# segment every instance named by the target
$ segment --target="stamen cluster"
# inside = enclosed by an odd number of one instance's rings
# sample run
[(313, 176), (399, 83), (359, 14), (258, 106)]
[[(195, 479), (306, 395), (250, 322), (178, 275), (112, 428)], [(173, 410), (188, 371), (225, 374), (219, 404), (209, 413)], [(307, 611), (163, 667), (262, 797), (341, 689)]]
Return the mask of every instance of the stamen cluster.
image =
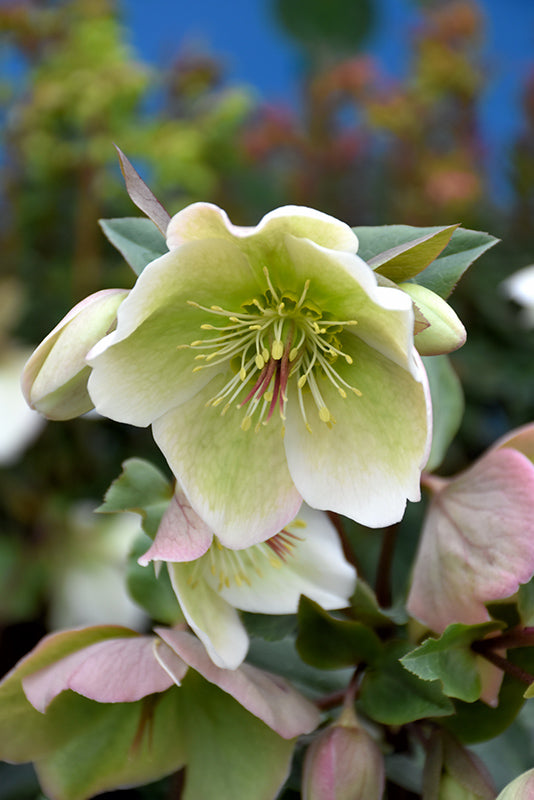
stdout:
[(302, 416), (307, 430), (312, 432), (305, 410), (303, 393), (309, 390), (317, 408), (319, 419), (330, 427), (335, 421), (321, 393), (317, 377), (327, 378), (343, 398), (347, 397), (347, 390), (361, 397), (361, 391), (345, 381), (334, 366), (339, 357), (351, 366), (353, 358), (343, 351), (337, 335), (347, 326), (356, 326), (357, 320), (328, 320), (316, 305), (307, 298), (310, 282), (306, 281), (299, 298), (291, 292), (282, 292), (274, 288), (266, 266), (263, 271), (268, 287), (264, 294), (243, 304), (239, 313), (217, 306), (204, 307), (192, 300), (187, 302), (196, 308), (227, 320), (227, 324), (219, 326), (208, 323), (201, 324), (201, 330), (214, 332), (212, 336), (179, 346), (204, 351), (195, 355), (195, 360), (203, 363), (195, 365), (194, 372), (225, 363), (231, 366), (232, 376), (208, 402), (208, 406), (216, 407), (224, 403), (221, 413), (225, 414), (239, 397), (238, 407), (247, 407), (240, 427), (245, 431), (251, 427), (253, 417), (257, 413), (255, 432), (269, 421), (277, 407), (284, 427), (289, 382), (294, 383)]

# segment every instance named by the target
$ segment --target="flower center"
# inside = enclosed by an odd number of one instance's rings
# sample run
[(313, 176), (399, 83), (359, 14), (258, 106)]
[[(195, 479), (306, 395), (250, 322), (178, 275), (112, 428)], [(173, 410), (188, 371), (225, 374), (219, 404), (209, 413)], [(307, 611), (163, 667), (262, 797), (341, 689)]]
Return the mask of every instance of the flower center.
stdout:
[(318, 378), (327, 378), (344, 399), (348, 390), (361, 397), (361, 392), (342, 378), (335, 365), (339, 358), (352, 366), (353, 360), (349, 354), (343, 352), (338, 336), (344, 327), (357, 325), (355, 320), (342, 321), (327, 319), (313, 301), (307, 299), (310, 281), (306, 281), (299, 297), (290, 291), (281, 292), (273, 287), (268, 270), (264, 268), (267, 285), (264, 295), (243, 303), (239, 312), (229, 311), (218, 306), (204, 307), (193, 301), (187, 302), (194, 307), (224, 319), (227, 324), (217, 325), (207, 323), (201, 324), (201, 330), (211, 332), (212, 336), (179, 346), (201, 351), (194, 358), (199, 362), (192, 371), (197, 371), (225, 363), (231, 366), (232, 378), (208, 401), (207, 406), (216, 407), (224, 403), (221, 413), (224, 415), (237, 399), (239, 407), (247, 407), (240, 427), (245, 431), (249, 429), (255, 416), (255, 431), (268, 422), (277, 408), (283, 424), (288, 398), (288, 385), (294, 383), (301, 412), (306, 428), (311, 432), (304, 405), (304, 392), (311, 393), (320, 420), (330, 426), (335, 422), (321, 394)]
[[(220, 592), (224, 587), (229, 588), (233, 582), (239, 587), (245, 584), (250, 587), (252, 583), (251, 578), (256, 577), (263, 578), (265, 571), (270, 568), (279, 569), (286, 563), (288, 558), (294, 556), (294, 551), (298, 544), (304, 539), (289, 530), (285, 529), (263, 543), (240, 550), (234, 550), (226, 548), (216, 538), (205, 555), (198, 559), (193, 570), (188, 578), (188, 583), (193, 589), (197, 586), (200, 579), (205, 578)], [(291, 524), (292, 528), (306, 528), (306, 522), (296, 519)]]

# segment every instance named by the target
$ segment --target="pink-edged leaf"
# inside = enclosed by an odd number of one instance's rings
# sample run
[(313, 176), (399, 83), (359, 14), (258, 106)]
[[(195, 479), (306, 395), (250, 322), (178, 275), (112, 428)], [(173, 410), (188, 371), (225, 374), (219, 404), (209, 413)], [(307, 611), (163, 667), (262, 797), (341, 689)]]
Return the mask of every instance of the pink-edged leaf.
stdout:
[(54, 698), (63, 691), (70, 689), (90, 699), (103, 703), (134, 702), (148, 695), (164, 691), (174, 684), (174, 680), (160, 665), (153, 652), (154, 636), (138, 636), (134, 637), (111, 639), (96, 643), (75, 652), (23, 679), (22, 683), (27, 699), (35, 708), (43, 713)]
[(534, 466), (524, 455), (514, 450), (502, 449), (490, 451), (465, 473), (446, 483), (434, 496), (426, 519), (414, 569), (414, 578), (408, 601), (408, 611), (435, 631), (442, 632), (450, 623), (476, 624), (490, 620), (484, 603), (509, 597), (534, 574), (534, 538), (532, 534), (532, 521), (534, 510)]
[(117, 145), (115, 145), (119, 159), (121, 171), (123, 175), (127, 191), (132, 201), (145, 215), (151, 219), (165, 237), (169, 221), (171, 217), (162, 205), (139, 175), (131, 163)]
[(182, 490), (177, 490), (163, 516), (154, 541), (149, 550), (138, 559), (138, 563), (145, 566), (152, 561), (165, 561), (176, 562), (191, 561), (200, 557), (208, 550), (213, 538), (213, 533), (200, 517), (192, 508)]
[[(192, 635), (181, 631), (157, 628), (156, 632), (166, 644), (190, 666), (207, 680), (231, 695), (245, 708), (285, 739), (291, 739), (301, 734), (311, 732), (319, 723), (319, 711), (281, 677), (268, 673), (248, 664), (244, 664), (236, 670), (222, 669), (214, 665), (201, 642)], [(164, 652), (159, 652), (160, 657), (164, 658)]]

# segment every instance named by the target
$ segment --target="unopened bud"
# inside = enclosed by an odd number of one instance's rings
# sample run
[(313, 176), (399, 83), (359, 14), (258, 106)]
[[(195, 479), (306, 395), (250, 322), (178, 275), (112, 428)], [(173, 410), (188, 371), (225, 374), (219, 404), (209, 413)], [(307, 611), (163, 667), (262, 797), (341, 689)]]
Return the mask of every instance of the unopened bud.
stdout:
[(402, 283), (397, 286), (407, 293), (412, 299), (415, 305), (416, 319), (418, 314), (429, 324), (421, 330), (416, 332), (414, 343), (416, 348), (421, 355), (437, 355), (451, 352), (462, 346), (466, 339), (466, 331), (461, 321), (447, 302), (434, 292), (416, 283)]
[(303, 786), (303, 800), (381, 800), (385, 783), (383, 758), (380, 749), (367, 731), (359, 725), (351, 709), (345, 709), (339, 722), (322, 731), (312, 743), (307, 752), (304, 765)]
[(534, 769), (531, 769), (516, 778), (506, 786), (498, 796), (496, 800), (532, 800), (534, 797)]
[(50, 419), (63, 420), (79, 416), (94, 407), (87, 391), (87, 381), (91, 370), (84, 359), (92, 346), (105, 336), (115, 322), (118, 307), (128, 293), (128, 290), (110, 289), (92, 294), (74, 307), (36, 349), (24, 367), (22, 378), (22, 390), (28, 404)]

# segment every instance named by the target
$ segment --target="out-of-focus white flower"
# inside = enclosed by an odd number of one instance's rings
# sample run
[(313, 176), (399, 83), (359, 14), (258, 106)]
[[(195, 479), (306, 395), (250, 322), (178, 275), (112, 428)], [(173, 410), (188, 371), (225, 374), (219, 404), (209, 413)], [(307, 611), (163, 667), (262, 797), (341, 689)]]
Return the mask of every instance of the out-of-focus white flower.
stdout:
[(510, 298), (522, 306), (521, 318), (525, 327), (534, 327), (534, 265), (530, 265), (513, 274), (501, 284), (504, 291)]
[(0, 354), (0, 407), (2, 411), (2, 419), (0, 423), (0, 465), (5, 466), (14, 463), (25, 449), (29, 446), (43, 428), (45, 421), (42, 416), (28, 407), (23, 396), (20, 385), (20, 376), (25, 363), (31, 353), (24, 348), (10, 347), (2, 350)]

